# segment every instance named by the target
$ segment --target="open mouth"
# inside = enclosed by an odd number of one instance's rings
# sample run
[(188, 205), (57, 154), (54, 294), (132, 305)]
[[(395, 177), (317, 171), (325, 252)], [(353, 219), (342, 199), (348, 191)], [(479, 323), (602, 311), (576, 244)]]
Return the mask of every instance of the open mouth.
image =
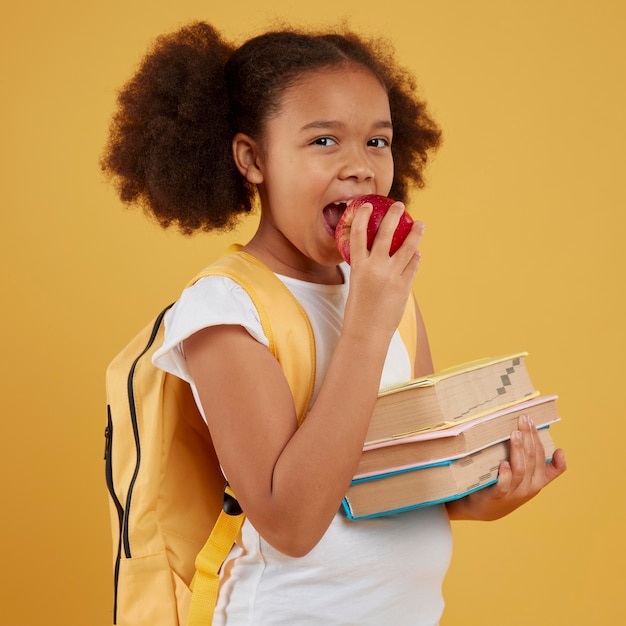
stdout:
[(347, 202), (335, 202), (337, 203), (332, 203), (326, 206), (323, 211), (325, 220), (329, 227), (330, 227), (334, 232), (342, 216), (347, 207)]

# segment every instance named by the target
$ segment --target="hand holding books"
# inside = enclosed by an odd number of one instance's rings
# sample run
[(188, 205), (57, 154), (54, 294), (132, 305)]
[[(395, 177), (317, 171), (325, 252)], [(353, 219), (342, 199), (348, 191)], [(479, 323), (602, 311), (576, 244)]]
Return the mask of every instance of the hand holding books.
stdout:
[(504, 516), (534, 496), (545, 486), (566, 470), (563, 450), (556, 450), (548, 427), (560, 420), (556, 406), (557, 396), (540, 396), (534, 387), (525, 366), (526, 352), (493, 359), (485, 359), (445, 370), (437, 374), (381, 391), (372, 419), (359, 465), (343, 504), (348, 518), (357, 520), (445, 502), (452, 518), (490, 520)]
[(451, 519), (469, 519), (487, 521), (498, 519), (507, 515), (534, 497), (546, 486), (566, 470), (565, 456), (562, 449), (555, 450), (550, 461), (545, 463), (546, 454), (537, 429), (533, 422), (523, 415), (520, 419), (519, 429), (513, 432), (510, 441), (510, 460), (500, 464), (498, 475), (498, 482), (482, 490), (476, 491), (464, 498), (447, 503), (447, 508)]

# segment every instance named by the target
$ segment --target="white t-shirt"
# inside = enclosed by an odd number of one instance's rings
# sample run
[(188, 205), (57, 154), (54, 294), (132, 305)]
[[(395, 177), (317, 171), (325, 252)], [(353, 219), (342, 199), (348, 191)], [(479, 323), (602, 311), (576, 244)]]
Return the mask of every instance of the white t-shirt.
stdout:
[[(240, 545), (234, 547), (223, 568), (221, 586), (213, 624), (217, 626), (381, 626), (433, 626), (438, 623), (443, 609), (441, 586), (450, 561), (452, 544), (449, 520), (444, 507), (439, 505), (370, 520), (349, 521), (340, 510), (317, 546), (304, 558), (287, 557), (266, 543), (246, 518), (242, 529)], [(187, 288), (166, 316), (164, 345), (153, 357), (157, 366), (188, 381), (198, 396), (187, 367), (182, 346), (184, 339), (203, 328), (224, 323), (241, 325), (257, 340), (268, 346), (256, 309), (245, 291), (231, 280), (221, 277), (208, 277)], [(343, 265), (346, 282), (342, 285), (320, 285), (280, 276), (309, 315), (316, 340), (316, 393), (321, 384), (340, 332), (349, 283), (349, 268)], [(391, 342), (381, 380), (381, 388), (402, 382), (410, 378), (410, 361), (401, 339), (397, 332)]]

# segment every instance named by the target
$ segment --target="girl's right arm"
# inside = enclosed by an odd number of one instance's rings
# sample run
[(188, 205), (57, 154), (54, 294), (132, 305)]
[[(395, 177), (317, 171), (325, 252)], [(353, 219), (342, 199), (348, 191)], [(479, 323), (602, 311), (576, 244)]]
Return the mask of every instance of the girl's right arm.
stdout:
[(292, 556), (302, 556), (311, 550), (322, 537), (340, 506), (356, 469), (377, 395), (383, 367), (391, 337), (397, 326), (410, 291), (419, 261), (416, 251), (421, 235), (421, 225), (417, 224), (400, 250), (390, 258), (387, 251), (400, 211), (390, 211), (388, 220), (384, 220), (371, 253), (365, 249), (365, 227), (370, 213), (363, 211), (353, 223), (351, 287), (346, 307), (343, 329), (318, 396), (303, 424), (298, 428), (292, 396), (279, 364), (270, 352), (239, 326), (220, 326), (204, 329), (186, 340), (184, 348), (190, 370), (199, 392), (217, 453), (225, 473), (244, 511), (259, 533), (278, 550)]

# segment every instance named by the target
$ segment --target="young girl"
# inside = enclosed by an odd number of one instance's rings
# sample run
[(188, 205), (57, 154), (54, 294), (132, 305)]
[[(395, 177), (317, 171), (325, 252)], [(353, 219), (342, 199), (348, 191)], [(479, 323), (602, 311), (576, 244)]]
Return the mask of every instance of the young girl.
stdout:
[[(512, 511), (566, 469), (561, 450), (547, 466), (535, 428), (524, 419), (512, 438), (511, 463), (502, 465), (498, 484), (453, 503), (360, 522), (348, 522), (339, 510), (358, 461), (379, 388), (432, 372), (433, 368), (423, 322), (418, 312), (417, 357), (412, 365), (397, 330), (421, 258), (417, 248), (425, 226), (418, 221), (397, 253), (389, 257), (390, 241), (411, 185), (423, 186), (422, 172), (429, 152), (438, 146), (441, 134), (416, 94), (413, 79), (396, 65), (384, 44), (368, 42), (353, 34), (315, 34), (287, 31), (266, 33), (235, 49), (206, 23), (196, 23), (158, 40), (135, 76), (122, 91), (103, 165), (116, 180), (123, 201), (141, 203), (165, 226), (175, 224), (184, 232), (229, 228), (259, 200), (261, 211), (259, 229), (244, 249), (274, 271), (304, 307), (314, 329), (317, 361), (314, 396), (306, 420), (298, 427), (293, 400), (283, 372), (270, 351), (257, 313), (245, 291), (225, 277), (204, 278), (186, 290), (166, 318), (166, 340), (154, 359), (157, 366), (189, 382), (208, 425), (223, 471), (247, 516), (240, 539), (224, 565), (214, 623), (222, 625), (434, 625), (443, 611), (441, 588), (451, 554), (450, 519), (495, 519)], [(332, 235), (342, 211), (353, 197), (374, 193), (399, 199), (384, 219), (371, 251), (367, 250), (365, 232), (371, 208), (358, 211), (351, 229), (351, 267), (342, 262)]]

